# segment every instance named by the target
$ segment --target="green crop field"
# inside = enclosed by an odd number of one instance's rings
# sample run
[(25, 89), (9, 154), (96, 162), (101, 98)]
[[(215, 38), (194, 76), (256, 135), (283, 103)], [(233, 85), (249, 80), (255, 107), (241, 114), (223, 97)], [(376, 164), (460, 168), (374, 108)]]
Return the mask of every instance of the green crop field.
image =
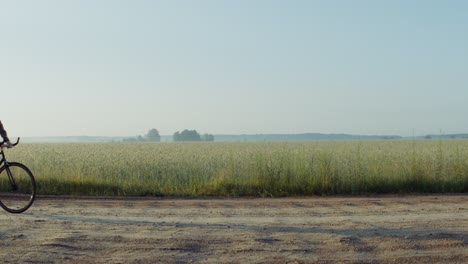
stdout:
[(7, 159), (27, 164), (36, 176), (39, 194), (99, 195), (166, 196), (290, 196), (343, 194), (468, 192), (468, 140), (431, 140), (397, 141), (381, 141), (292, 142), (224, 143), (148, 143), (52, 144), (22, 144), (11, 150), (7, 150)]

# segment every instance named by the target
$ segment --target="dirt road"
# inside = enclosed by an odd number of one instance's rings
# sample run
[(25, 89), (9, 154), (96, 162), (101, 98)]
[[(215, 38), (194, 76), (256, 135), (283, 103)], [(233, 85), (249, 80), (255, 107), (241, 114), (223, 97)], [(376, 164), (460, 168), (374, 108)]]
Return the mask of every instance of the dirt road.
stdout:
[(19, 216), (0, 211), (0, 263), (236, 263), (468, 263), (468, 196), (453, 195), (449, 196), (393, 196), (354, 198), (340, 197), (324, 198), (320, 197), (275, 199), (77, 199), (58, 197), (53, 198), (39, 197), (31, 209)]

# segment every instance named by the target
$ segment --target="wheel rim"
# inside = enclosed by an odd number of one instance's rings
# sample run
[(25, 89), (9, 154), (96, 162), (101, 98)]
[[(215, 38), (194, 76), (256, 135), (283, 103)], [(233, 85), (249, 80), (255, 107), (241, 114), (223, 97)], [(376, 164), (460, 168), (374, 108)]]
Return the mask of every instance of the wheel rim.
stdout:
[[(30, 175), (27, 170), (26, 170), (20, 166), (15, 166), (13, 165), (8, 168), (1, 171), (0, 174), (0, 199), (1, 203), (6, 210), (10, 212), (21, 212), (27, 209), (31, 204), (34, 198), (35, 192), (35, 185), (33, 179)], [(13, 183), (10, 179), (9, 175), (8, 170), (10, 171), (13, 181)]]

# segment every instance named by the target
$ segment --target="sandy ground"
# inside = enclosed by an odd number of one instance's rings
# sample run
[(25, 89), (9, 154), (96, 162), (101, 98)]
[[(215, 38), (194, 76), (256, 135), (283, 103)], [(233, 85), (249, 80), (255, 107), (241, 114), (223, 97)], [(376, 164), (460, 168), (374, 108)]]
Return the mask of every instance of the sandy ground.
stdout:
[(452, 195), (448, 196), (395, 196), (351, 198), (345, 197), (324, 197), (274, 199), (96, 199), (57, 197), (39, 197), (31, 209), (18, 216), (0, 210), (0, 263), (258, 263), (468, 263), (468, 196)]

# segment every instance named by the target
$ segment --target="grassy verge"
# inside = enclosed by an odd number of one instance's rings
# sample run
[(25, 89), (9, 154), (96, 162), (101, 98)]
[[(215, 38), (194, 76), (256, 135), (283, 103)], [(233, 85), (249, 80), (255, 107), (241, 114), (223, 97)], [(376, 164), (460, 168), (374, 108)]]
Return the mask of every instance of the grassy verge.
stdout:
[(425, 193), (468, 192), (468, 140), (429, 140), (422, 141), (304, 142), (272, 143), (191, 143), (131, 144), (117, 143), (95, 144), (22, 144), (7, 153), (9, 160), (22, 162), (30, 168), (37, 178), (39, 194), (99, 195), (166, 196), (263, 196), (270, 197), (285, 196), (386, 193)]

